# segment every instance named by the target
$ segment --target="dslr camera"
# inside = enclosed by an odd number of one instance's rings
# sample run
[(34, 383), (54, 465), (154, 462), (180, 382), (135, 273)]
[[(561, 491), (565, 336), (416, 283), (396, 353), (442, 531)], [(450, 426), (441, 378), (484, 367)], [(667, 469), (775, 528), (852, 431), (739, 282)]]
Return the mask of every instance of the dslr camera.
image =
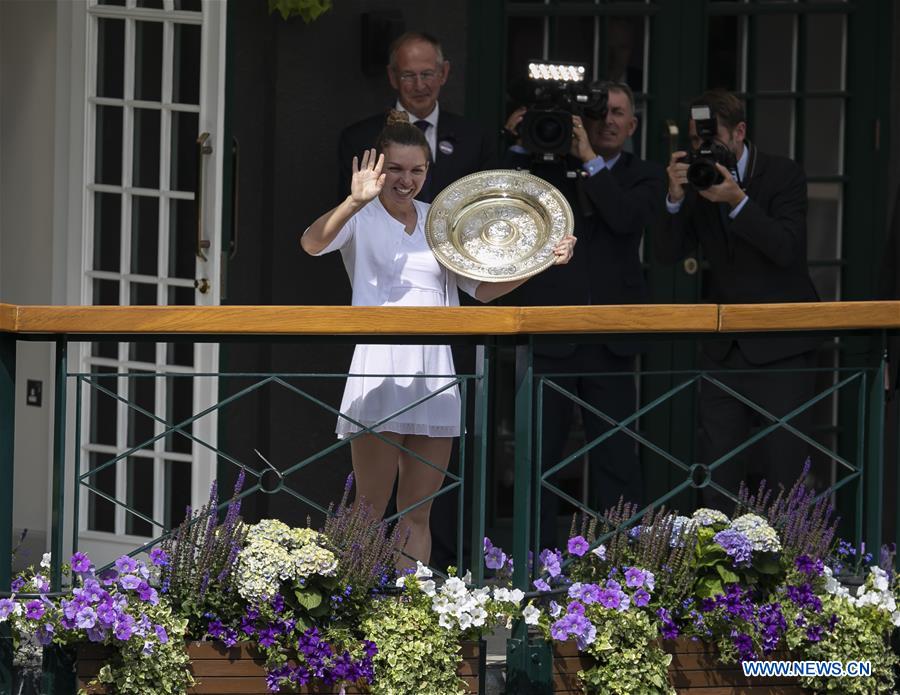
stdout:
[(720, 164), (730, 171), (737, 172), (737, 162), (735, 156), (729, 148), (716, 139), (718, 131), (716, 118), (709, 106), (705, 105), (698, 105), (691, 108), (691, 118), (695, 124), (697, 134), (700, 139), (699, 147), (690, 151), (680, 161), (689, 164), (687, 178), (690, 184), (697, 190), (705, 190), (712, 186), (723, 182), (724, 178), (715, 165)]
[(517, 129), (523, 148), (546, 159), (554, 159), (569, 153), (572, 139), (572, 115), (598, 120), (606, 119), (608, 107), (608, 91), (604, 88), (584, 85), (586, 66), (577, 64), (565, 65), (532, 60), (529, 66), (529, 79), (520, 82), (511, 89), (511, 95), (515, 101), (526, 106), (528, 110)]

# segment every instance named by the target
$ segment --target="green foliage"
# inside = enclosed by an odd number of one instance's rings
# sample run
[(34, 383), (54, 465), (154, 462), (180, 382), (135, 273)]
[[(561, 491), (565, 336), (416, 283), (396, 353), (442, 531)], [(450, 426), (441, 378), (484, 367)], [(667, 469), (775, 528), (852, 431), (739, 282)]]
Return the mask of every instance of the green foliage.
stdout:
[(101, 668), (97, 681), (113, 686), (117, 695), (177, 695), (183, 693), (195, 683), (189, 669), (190, 660), (185, 647), (185, 635), (189, 620), (175, 616), (169, 603), (162, 601), (155, 606), (146, 606), (145, 613), (152, 622), (165, 626), (169, 637), (168, 642), (157, 644), (149, 657), (144, 653), (142, 643), (138, 640), (117, 643), (118, 649), (114, 650), (111, 660)]
[(412, 582), (408, 582), (405, 596), (374, 599), (370, 615), (365, 618), (362, 625), (365, 638), (376, 642), (379, 650), (375, 658), (375, 681), (370, 688), (373, 695), (451, 695), (464, 693), (464, 685), (457, 675), (457, 668), (461, 659), (457, 633), (439, 627), (437, 614), (431, 609), (431, 600)]
[(644, 611), (617, 611), (604, 608), (598, 604), (590, 604), (585, 614), (597, 628), (596, 640), (583, 651), (595, 659), (596, 665), (577, 673), (588, 695), (674, 695), (675, 691), (668, 683), (667, 670), (672, 657), (661, 649), (657, 640), (658, 632), (656, 623)]
[(849, 660), (869, 660), (873, 671), (871, 677), (855, 677), (801, 678), (802, 685), (823, 693), (838, 693), (842, 695), (871, 695), (894, 692), (893, 670), (900, 660), (887, 646), (892, 627), (890, 614), (873, 605), (855, 605), (842, 596), (826, 596), (823, 600), (823, 614), (837, 614), (838, 621), (834, 629), (819, 642), (807, 645), (803, 652), (806, 659), (845, 663)]
[(270, 14), (277, 10), (285, 21), (292, 16), (298, 16), (307, 24), (313, 21), (326, 12), (332, 7), (332, 0), (268, 0), (268, 6)]

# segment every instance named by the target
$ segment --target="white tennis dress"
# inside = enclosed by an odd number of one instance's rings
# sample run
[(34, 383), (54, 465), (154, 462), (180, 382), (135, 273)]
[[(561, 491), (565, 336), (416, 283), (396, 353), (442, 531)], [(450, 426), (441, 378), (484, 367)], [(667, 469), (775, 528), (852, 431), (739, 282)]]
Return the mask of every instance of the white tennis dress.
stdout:
[[(403, 345), (361, 344), (356, 346), (344, 392), (336, 428), (339, 439), (360, 430), (359, 423), (379, 431), (453, 438), (460, 434), (460, 399), (458, 387), (454, 385), (402, 413), (394, 414), (449, 385), (456, 374), (449, 345)], [(418, 216), (414, 232), (407, 234), (403, 224), (389, 215), (377, 197), (353, 216), (321, 254), (340, 249), (352, 287), (352, 305), (357, 306), (458, 306), (458, 286), (473, 295), (478, 282), (458, 276), (439, 265), (429, 247), (423, 231), (429, 205), (413, 200)]]

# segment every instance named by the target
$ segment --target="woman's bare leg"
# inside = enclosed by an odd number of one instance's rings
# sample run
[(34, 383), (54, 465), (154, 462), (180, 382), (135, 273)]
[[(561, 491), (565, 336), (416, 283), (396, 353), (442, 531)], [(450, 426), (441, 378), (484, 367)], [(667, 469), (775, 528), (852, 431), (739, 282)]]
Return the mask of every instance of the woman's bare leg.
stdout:
[[(363, 497), (371, 507), (377, 518), (383, 517), (397, 477), (401, 451), (395, 446), (371, 434), (365, 434), (351, 440), (351, 452), (356, 488), (356, 501)], [(403, 435), (387, 432), (382, 436), (399, 443), (403, 440)]]
[[(401, 452), (399, 463), (399, 473), (397, 497), (397, 509), (401, 511), (434, 493), (441, 487), (449, 461), (453, 439), (449, 437), (430, 437), (422, 435), (405, 435), (403, 445), (440, 469), (437, 470), (423, 463), (406, 452)], [(413, 558), (401, 557), (399, 566), (412, 565), (416, 559), (428, 564), (431, 550), (431, 540), (429, 521), (432, 500), (425, 503), (406, 513), (401, 521), (409, 532), (405, 553)]]

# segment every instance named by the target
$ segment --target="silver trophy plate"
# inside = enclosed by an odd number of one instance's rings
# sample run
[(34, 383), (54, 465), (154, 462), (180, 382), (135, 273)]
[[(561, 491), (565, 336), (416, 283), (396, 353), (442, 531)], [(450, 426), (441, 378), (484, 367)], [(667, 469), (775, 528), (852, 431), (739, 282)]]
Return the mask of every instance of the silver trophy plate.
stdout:
[(441, 264), (460, 275), (481, 281), (494, 282), (523, 279), (539, 273), (554, 263), (553, 247), (574, 229), (572, 209), (560, 191), (546, 181), (527, 172), (518, 170), (497, 169), (478, 172), (459, 179), (440, 192), (433, 201), (425, 222), (425, 234), (432, 251)]

